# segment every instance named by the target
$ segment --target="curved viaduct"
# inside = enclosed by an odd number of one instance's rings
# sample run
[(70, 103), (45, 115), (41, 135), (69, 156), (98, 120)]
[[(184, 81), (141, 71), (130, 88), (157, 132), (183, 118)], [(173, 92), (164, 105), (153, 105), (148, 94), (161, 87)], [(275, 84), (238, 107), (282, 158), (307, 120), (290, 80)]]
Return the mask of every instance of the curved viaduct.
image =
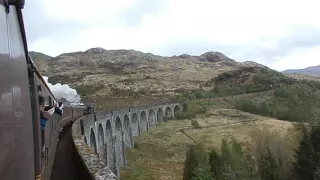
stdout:
[(126, 155), (126, 149), (134, 147), (133, 137), (138, 136), (158, 124), (164, 122), (177, 118), (182, 110), (182, 106), (181, 103), (172, 103), (153, 106), (146, 106), (121, 109), (109, 112), (100, 113), (96, 115), (93, 114), (85, 116), (75, 122), (72, 129), (73, 137), (76, 147), (80, 155), (94, 179), (114, 179), (116, 174), (119, 178), (120, 176), (119, 168), (127, 166)]

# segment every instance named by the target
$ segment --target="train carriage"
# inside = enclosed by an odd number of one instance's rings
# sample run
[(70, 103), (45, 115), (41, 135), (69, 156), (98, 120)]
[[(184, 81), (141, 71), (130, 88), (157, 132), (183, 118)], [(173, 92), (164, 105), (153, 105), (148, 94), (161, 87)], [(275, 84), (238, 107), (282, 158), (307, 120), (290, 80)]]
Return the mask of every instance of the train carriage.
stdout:
[[(39, 180), (37, 179), (49, 180), (54, 160), (55, 151), (58, 141), (60, 129), (71, 123), (85, 114), (85, 106), (65, 106), (62, 117), (55, 113), (48, 121), (44, 131), (44, 138), (40, 134), (40, 116), (38, 100), (38, 94), (44, 95), (47, 105), (53, 106), (56, 99), (48, 87), (37, 68), (28, 54), (28, 49), (21, 9), (24, 7), (24, 0), (0, 0), (0, 98), (0, 180)], [(44, 140), (44, 150), (42, 147), (42, 137)]]

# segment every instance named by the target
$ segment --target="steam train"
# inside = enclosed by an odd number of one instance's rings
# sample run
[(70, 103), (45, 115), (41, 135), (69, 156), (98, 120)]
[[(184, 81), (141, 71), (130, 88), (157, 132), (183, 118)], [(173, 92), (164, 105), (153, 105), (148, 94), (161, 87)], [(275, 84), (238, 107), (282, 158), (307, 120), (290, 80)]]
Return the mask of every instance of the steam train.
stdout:
[(28, 49), (21, 8), (22, 9), (24, 5), (24, 0), (0, 0), (0, 180), (49, 180), (51, 173), (60, 130), (70, 124), (75, 120), (89, 113), (92, 113), (92, 108), (87, 106), (67, 105), (63, 108), (64, 112), (62, 116), (55, 113), (48, 121), (44, 132), (44, 150), (42, 147), (40, 128), (40, 121), (38, 95), (45, 97), (47, 104), (53, 106), (56, 99), (48, 87), (41, 75), (38, 69), (28, 54)]

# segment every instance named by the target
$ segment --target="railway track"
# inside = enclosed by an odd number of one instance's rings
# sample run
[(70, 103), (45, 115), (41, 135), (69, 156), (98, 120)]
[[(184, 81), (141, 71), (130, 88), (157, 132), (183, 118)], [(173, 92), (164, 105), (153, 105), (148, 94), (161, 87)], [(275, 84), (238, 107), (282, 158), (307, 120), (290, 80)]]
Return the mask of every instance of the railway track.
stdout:
[(81, 159), (76, 150), (73, 143), (71, 131), (72, 126), (68, 126), (70, 127), (64, 129), (60, 134), (60, 138), (57, 147), (51, 176), (50, 180), (92, 180), (91, 176), (88, 174), (87, 170), (83, 164)]

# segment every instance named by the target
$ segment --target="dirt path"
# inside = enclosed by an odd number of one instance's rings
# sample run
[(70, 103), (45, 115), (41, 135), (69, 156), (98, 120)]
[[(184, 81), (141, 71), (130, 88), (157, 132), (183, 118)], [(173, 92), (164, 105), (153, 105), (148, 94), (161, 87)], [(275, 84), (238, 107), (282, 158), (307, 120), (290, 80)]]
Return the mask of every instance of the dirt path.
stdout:
[(57, 148), (55, 156), (55, 159), (53, 167), (51, 176), (51, 180), (91, 180), (91, 177), (89, 175), (81, 162), (81, 160), (77, 153), (72, 140), (71, 127), (66, 128), (68, 129), (64, 129), (64, 131), (60, 133), (60, 139)]

